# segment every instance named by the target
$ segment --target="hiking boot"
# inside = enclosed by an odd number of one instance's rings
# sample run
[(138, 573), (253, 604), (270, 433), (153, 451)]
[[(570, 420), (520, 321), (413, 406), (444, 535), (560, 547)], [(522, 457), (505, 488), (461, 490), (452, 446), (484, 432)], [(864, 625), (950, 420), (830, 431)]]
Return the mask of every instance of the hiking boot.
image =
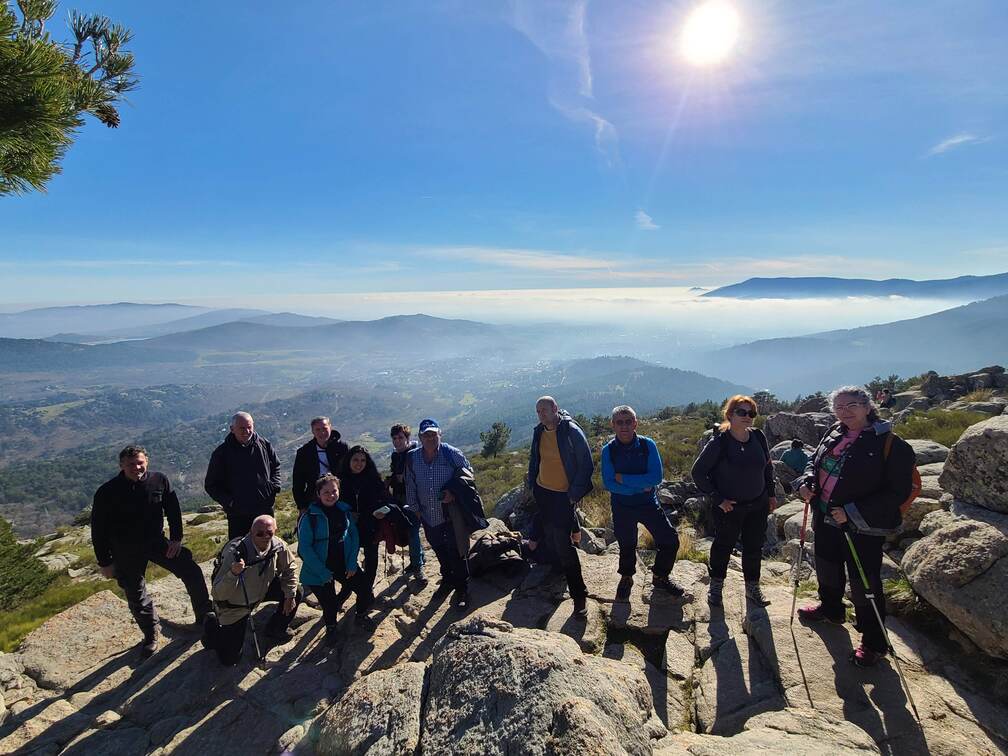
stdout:
[(158, 646), (158, 634), (156, 629), (153, 632), (145, 634), (144, 638), (139, 645), (139, 654), (141, 661), (151, 658), (156, 653)]
[(654, 575), (653, 580), (653, 590), (661, 589), (667, 592), (672, 597), (677, 599), (682, 598), (685, 592), (683, 588), (667, 576)]
[(450, 595), (454, 587), (446, 581), (442, 580), (434, 591), (433, 598), (438, 599), (442, 599)]
[(417, 591), (422, 591), (428, 586), (429, 580), (424, 575), (422, 571), (418, 569), (416, 572), (412, 573), (413, 577), (413, 583)]
[(586, 597), (582, 596), (573, 598), (573, 605), (574, 609), (573, 614), (578, 619), (586, 620), (588, 616), (587, 605), (587, 601)]
[(762, 592), (761, 587), (758, 581), (745, 582), (745, 594), (748, 601), (758, 606), (766, 607), (771, 603)]
[(327, 647), (331, 648), (337, 645), (339, 640), (338, 630), (336, 625), (326, 626), (325, 632), (324, 645)]
[(377, 625), (376, 621), (369, 616), (366, 611), (362, 611), (358, 608), (354, 621), (354, 626), (362, 630), (369, 631), (373, 631), (376, 629)]
[(633, 578), (629, 576), (622, 576), (618, 584), (615, 595), (615, 601), (628, 602), (630, 597), (633, 584)]
[(723, 592), (724, 580), (712, 578), (710, 582), (707, 600), (708, 605), (712, 607), (723, 607)]
[(850, 662), (859, 667), (871, 667), (876, 665), (885, 656), (885, 652), (879, 652), (869, 649), (862, 643), (859, 647), (852, 652), (849, 657)]
[(468, 608), (470, 601), (469, 595), (467, 589), (457, 589), (454, 595), (452, 603), (455, 610), (464, 611)]
[(212, 611), (207, 611), (203, 618), (202, 627), (202, 634), (200, 640), (203, 647), (209, 649), (213, 646), (213, 639), (217, 637), (217, 634), (220, 628), (220, 624), (216, 613)]
[(824, 621), (840, 625), (844, 624), (844, 616), (837, 617), (829, 615), (824, 609), (822, 603), (811, 607), (806, 607), (798, 609), (797, 614), (801, 622), (822, 622)]

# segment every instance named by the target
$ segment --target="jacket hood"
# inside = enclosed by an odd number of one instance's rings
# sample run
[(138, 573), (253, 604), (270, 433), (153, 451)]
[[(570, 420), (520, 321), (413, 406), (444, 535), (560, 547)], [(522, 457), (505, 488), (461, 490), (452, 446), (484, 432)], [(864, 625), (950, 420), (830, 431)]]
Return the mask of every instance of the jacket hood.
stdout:
[(229, 432), (225, 442), (239, 448), (248, 448), (257, 444), (259, 439), (259, 433), (253, 432), (247, 445), (243, 445), (238, 441), (233, 432)]
[[(573, 417), (568, 411), (563, 409), (558, 409), (558, 426), (562, 423), (568, 423), (573, 422)], [(544, 429), (545, 427), (543, 423), (539, 422), (536, 427), (536, 429)]]

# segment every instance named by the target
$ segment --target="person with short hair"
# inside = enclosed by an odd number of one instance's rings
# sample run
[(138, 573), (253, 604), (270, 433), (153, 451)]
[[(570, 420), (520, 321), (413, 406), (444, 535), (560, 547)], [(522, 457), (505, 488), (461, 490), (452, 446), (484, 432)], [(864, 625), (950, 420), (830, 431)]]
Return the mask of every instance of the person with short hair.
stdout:
[(616, 436), (603, 447), (601, 455), (602, 478), (606, 489), (610, 491), (614, 535), (619, 545), (619, 572), (621, 576), (616, 593), (616, 600), (629, 601), (636, 567), (637, 528), (641, 524), (649, 531), (655, 543), (657, 551), (653, 568), (652, 588), (664, 590), (675, 598), (681, 598), (685, 591), (670, 578), (679, 546), (679, 537), (657, 500), (656, 488), (663, 478), (662, 461), (655, 442), (650, 438), (637, 435), (638, 420), (634, 409), (626, 404), (613, 408), (610, 419)]
[(242, 537), (230, 540), (220, 551), (220, 562), (212, 582), (211, 591), (214, 602), (214, 611), (207, 614), (204, 623), (203, 646), (215, 650), (222, 664), (233, 667), (242, 656), (249, 613), (263, 601), (278, 601), (277, 609), (267, 623), (266, 636), (283, 643), (292, 637), (289, 626), (303, 597), (294, 568), (294, 557), (288, 545), (277, 535), (276, 520), (266, 514), (255, 517), (248, 533)]
[(248, 412), (238, 412), (232, 417), (229, 435), (212, 453), (205, 477), (204, 487), (208, 495), (221, 505), (227, 516), (229, 539), (239, 538), (248, 533), (255, 518), (264, 514), (273, 517), (275, 498), (280, 489), (280, 464), (276, 454), (268, 441), (255, 432), (253, 418)]
[(882, 421), (867, 391), (861, 386), (843, 386), (830, 393), (830, 405), (838, 421), (826, 431), (805, 471), (795, 482), (799, 493), (812, 509), (815, 537), (815, 564), (820, 604), (797, 610), (802, 622), (830, 621), (841, 625), (845, 619), (843, 600), (848, 577), (856, 616), (856, 628), (861, 632), (861, 644), (850, 654), (850, 661), (859, 666), (874, 666), (887, 651), (884, 630), (870, 605), (870, 598), (846, 538), (848, 534), (859, 558), (880, 616), (884, 623), (886, 609), (881, 574), (883, 547), (886, 536), (899, 528), (902, 518), (900, 507), (911, 495), (916, 454), (911, 446), (893, 433), (891, 423)]
[(317, 480), (325, 474), (338, 474), (343, 456), (348, 452), (348, 445), (341, 440), (341, 434), (333, 428), (330, 419), (324, 415), (312, 419), (310, 425), (312, 437), (296, 451), (292, 474), (292, 490), (294, 501), (300, 513), (306, 510), (316, 499), (315, 485)]
[(807, 465), (809, 459), (807, 454), (804, 450), (804, 443), (798, 438), (792, 440), (791, 447), (782, 455), (781, 460), (796, 473), (802, 473)]
[(710, 552), (708, 604), (719, 608), (723, 602), (723, 587), (732, 550), (741, 537), (742, 561), (746, 599), (755, 605), (765, 606), (770, 603), (760, 588), (762, 547), (765, 541), (769, 513), (776, 509), (775, 482), (768, 443), (763, 431), (753, 426), (759, 411), (753, 396), (735, 395), (726, 402), (722, 410), (724, 419), (717, 434), (712, 437), (695, 461), (691, 473), (694, 482), (701, 491), (713, 498), (712, 512), (715, 536)]
[[(350, 515), (350, 506), (340, 499), (340, 481), (334, 474), (326, 473), (316, 481), (317, 498), (299, 519), (298, 528), (299, 555), (302, 561), (300, 581), (305, 588), (317, 597), (323, 613), (323, 621), (326, 629), (325, 644), (331, 647), (337, 643), (337, 621), (340, 608), (351, 592), (357, 593), (355, 623), (360, 626), (370, 623), (366, 614), (371, 602), (369, 590), (358, 562), (359, 541), (357, 528)], [(337, 593), (335, 583), (340, 584), (341, 590)]]
[[(391, 427), (390, 436), (393, 446), (390, 462), (390, 475), (388, 479), (391, 495), (402, 508), (406, 502), (405, 470), (407, 454), (419, 446), (416, 441), (411, 439), (411, 429), (408, 424), (398, 423)], [(416, 517), (415, 524), (409, 523), (409, 549), (410, 559), (407, 574), (412, 575), (418, 588), (422, 589), (428, 582), (423, 571), (425, 557), (420, 537), (420, 520)]]
[[(94, 495), (90, 521), (92, 544), (99, 568), (104, 578), (114, 578), (123, 591), (130, 610), (143, 635), (140, 651), (144, 659), (156, 652), (160, 622), (156, 609), (146, 589), (145, 572), (149, 561), (159, 565), (183, 581), (191, 602), (197, 625), (201, 625), (211, 605), (204, 577), (190, 550), (183, 546), (183, 522), (178, 498), (165, 474), (148, 470), (148, 454), (143, 446), (129, 445), (118, 454), (120, 473), (102, 485)], [(163, 528), (167, 516), (170, 535), (165, 539)]]
[(454, 590), (453, 603), (456, 609), (464, 610), (469, 604), (468, 588), (469, 576), (467, 552), (463, 553), (463, 545), (456, 536), (455, 524), (446, 514), (446, 508), (457, 503), (457, 499), (446, 487), (459, 470), (472, 476), (472, 465), (460, 450), (442, 441), (441, 429), (435, 420), (427, 418), (419, 424), (420, 446), (407, 452), (405, 479), (407, 502), (406, 507), (419, 514), (427, 540), (433, 549), (439, 561), (442, 579), (434, 597), (443, 598)]
[(580, 523), (576, 511), (577, 503), (591, 491), (594, 466), (586, 435), (567, 412), (560, 410), (553, 396), (544, 396), (536, 401), (535, 409), (539, 421), (534, 430), (530, 450), (527, 483), (538, 506), (528, 547), (534, 551), (544, 542), (555, 555), (560, 568), (565, 572), (576, 618), (587, 619), (587, 588), (584, 582), (576, 547), (581, 537)]

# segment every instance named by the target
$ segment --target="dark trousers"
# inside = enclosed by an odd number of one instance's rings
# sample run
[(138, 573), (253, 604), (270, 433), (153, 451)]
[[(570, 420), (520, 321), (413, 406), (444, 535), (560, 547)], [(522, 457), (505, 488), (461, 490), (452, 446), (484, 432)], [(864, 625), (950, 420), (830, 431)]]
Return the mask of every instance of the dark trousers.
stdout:
[[(819, 595), (825, 613), (839, 619), (845, 615), (842, 601), (845, 590), (846, 579), (850, 579), (851, 593), (856, 612), (856, 628), (862, 635), (862, 642), (869, 649), (878, 652), (885, 652), (886, 646), (883, 631), (868, 600), (864, 587), (843, 531), (825, 522), (823, 514), (817, 511), (814, 517), (816, 573), (819, 585)], [(880, 572), (882, 560), (884, 537), (859, 534), (852, 534), (852, 538), (880, 614), (884, 622), (886, 615), (885, 600)]]
[(657, 550), (653, 571), (656, 576), (667, 577), (670, 573), (674, 564), (679, 546), (678, 534), (659, 505), (654, 503), (649, 505), (635, 506), (616, 505), (612, 506), (614, 535), (619, 545), (619, 574), (625, 577), (634, 576), (636, 565), (637, 530), (639, 524), (644, 526), (652, 536)]
[(537, 549), (553, 555), (556, 564), (566, 575), (569, 591), (572, 598), (585, 598), (588, 592), (583, 577), (577, 550), (571, 541), (571, 528), (576, 521), (572, 503), (567, 493), (550, 491), (535, 484), (533, 492), (539, 511), (535, 530), (538, 536), (538, 544)]
[(453, 527), (451, 522), (447, 521), (436, 527), (430, 527), (424, 524), (424, 532), (439, 561), (442, 580), (448, 585), (458, 590), (467, 590), (469, 578), (469, 569), (467, 560), (460, 555)]
[(766, 538), (767, 519), (769, 512), (769, 503), (766, 494), (754, 500), (737, 503), (732, 511), (726, 513), (718, 506), (711, 508), (715, 527), (715, 537), (710, 552), (709, 572), (712, 578), (723, 580), (726, 576), (728, 563), (734, 546), (741, 536), (742, 546), (742, 564), (744, 579), (748, 582), (758, 582), (760, 578), (762, 549)]
[[(322, 585), (305, 586), (306, 590), (311, 592), (317, 597), (323, 613), (323, 620), (327, 630), (334, 629), (337, 623), (339, 609), (351, 593), (355, 593), (358, 611), (364, 610), (370, 605), (371, 597), (364, 574), (358, 570), (352, 578), (334, 576), (334, 580)], [(336, 587), (337, 582), (340, 586), (340, 590), (337, 594)]]
[(165, 556), (167, 541), (162, 538), (143, 550), (125, 549), (113, 549), (113, 556), (116, 581), (123, 591), (131, 613), (146, 637), (154, 633), (159, 623), (158, 614), (146, 589), (145, 572), (149, 561), (164, 568), (183, 581), (191, 602), (195, 617), (200, 618), (211, 609), (211, 602), (202, 570), (194, 561), (191, 551), (183, 546), (176, 556), (170, 559)]
[(374, 588), (378, 566), (378, 543), (362, 543), (361, 547), (364, 553), (364, 567), (363, 571), (358, 573), (366, 589), (372, 597)]
[(274, 516), (274, 509), (271, 507), (256, 513), (244, 511), (235, 511), (227, 512), (228, 530), (228, 540), (230, 540), (247, 535), (250, 531), (255, 518), (263, 514)]
[[(221, 663), (226, 666), (236, 665), (242, 656), (248, 620), (248, 614), (239, 620), (227, 625), (221, 625), (207, 635), (208, 647), (215, 649)], [(282, 612), (284, 596), (279, 576), (272, 580), (265, 595), (260, 602), (256, 602), (254, 597), (248, 597), (254, 606), (263, 601), (275, 601), (279, 602), (275, 612), (268, 622), (267, 631), (272, 632), (281, 631), (287, 627), (296, 615), (297, 607), (303, 599), (303, 593), (299, 587), (295, 597), (295, 607), (289, 615)]]

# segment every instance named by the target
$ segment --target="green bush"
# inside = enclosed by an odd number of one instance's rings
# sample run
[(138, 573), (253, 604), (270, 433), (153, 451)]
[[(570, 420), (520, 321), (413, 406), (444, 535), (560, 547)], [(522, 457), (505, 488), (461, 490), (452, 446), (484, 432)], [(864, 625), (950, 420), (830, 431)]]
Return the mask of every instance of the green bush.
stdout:
[(0, 610), (8, 610), (41, 594), (56, 577), (34, 554), (38, 547), (38, 543), (21, 544), (17, 542), (11, 524), (6, 520), (0, 517)]
[(968, 427), (988, 418), (985, 414), (975, 412), (934, 409), (924, 412), (916, 412), (897, 425), (895, 430), (903, 439), (927, 439), (951, 447)]

